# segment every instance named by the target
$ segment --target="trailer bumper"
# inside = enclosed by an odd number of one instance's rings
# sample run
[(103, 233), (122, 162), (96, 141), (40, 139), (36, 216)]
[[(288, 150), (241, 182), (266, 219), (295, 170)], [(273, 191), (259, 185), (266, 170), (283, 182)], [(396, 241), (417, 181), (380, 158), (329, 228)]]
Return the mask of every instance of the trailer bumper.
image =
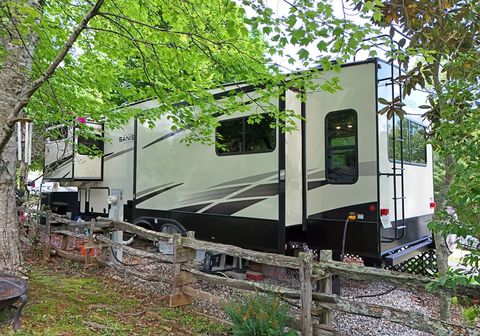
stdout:
[(394, 250), (386, 251), (382, 256), (385, 266), (393, 266), (398, 264), (411, 258), (428, 250), (433, 247), (433, 242), (432, 237), (426, 237), (422, 239), (408, 244)]

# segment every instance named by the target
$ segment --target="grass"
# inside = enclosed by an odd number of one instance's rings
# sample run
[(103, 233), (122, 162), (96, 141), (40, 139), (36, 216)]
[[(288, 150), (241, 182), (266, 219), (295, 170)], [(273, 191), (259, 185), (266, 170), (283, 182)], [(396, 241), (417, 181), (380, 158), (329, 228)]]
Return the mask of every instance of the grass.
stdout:
[[(57, 335), (68, 336), (101, 335), (105, 336), (116, 335), (210, 335), (214, 336), (227, 334), (227, 327), (217, 322), (213, 322), (207, 318), (196, 314), (191, 309), (169, 308), (159, 295), (145, 293), (134, 288), (126, 288), (108, 279), (92, 274), (81, 274), (79, 264), (57, 259), (53, 268), (51, 263), (47, 265), (36, 262), (32, 263), (29, 282), (28, 302), (23, 314), (21, 331), (14, 333), (7, 325), (0, 326), (0, 334), (16, 336), (39, 335), (52, 336)], [(0, 321), (6, 321), (5, 312), (0, 312)]]

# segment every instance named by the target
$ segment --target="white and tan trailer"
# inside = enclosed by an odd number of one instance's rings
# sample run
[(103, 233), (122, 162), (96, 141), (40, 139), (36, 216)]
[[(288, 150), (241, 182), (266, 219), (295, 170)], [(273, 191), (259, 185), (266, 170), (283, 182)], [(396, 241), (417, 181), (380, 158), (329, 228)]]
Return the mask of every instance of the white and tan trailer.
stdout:
[[(46, 178), (79, 187), (79, 214), (83, 216), (110, 215), (158, 230), (168, 222), (169, 227), (181, 225), (180, 230), (194, 230), (198, 238), (262, 250), (283, 253), (289, 241), (306, 242), (312, 248), (327, 249), (361, 255), (369, 263), (383, 260), (388, 264), (398, 262), (426, 249), (431, 243), (431, 235), (426, 226), (433, 213), (433, 172), (431, 147), (425, 143), (425, 125), (418, 116), (417, 106), (424, 104), (425, 96), (416, 92), (404, 101), (408, 115), (401, 120), (397, 118), (389, 120), (378, 112), (382, 107), (377, 98), (392, 99), (400, 93), (393, 80), (398, 74), (398, 69), (389, 63), (374, 59), (344, 65), (339, 73), (333, 71), (313, 72), (313, 81), (337, 76), (343, 89), (334, 93), (308, 91), (304, 103), (298, 97), (298, 89), (290, 88), (279, 97), (272, 97), (269, 103), (280, 110), (292, 110), (303, 117), (296, 131), (284, 134), (270, 125), (274, 120), (267, 116), (258, 124), (247, 123), (250, 115), (259, 113), (261, 107), (255, 99), (256, 88), (241, 83), (228, 85), (212, 92), (219, 104), (234, 91), (242, 91), (246, 108), (241, 112), (218, 116), (219, 125), (215, 135), (222, 148), (197, 143), (187, 146), (181, 141), (188, 133), (182, 130), (172, 131), (168, 119), (157, 120), (153, 128), (134, 119), (124, 129), (110, 131), (106, 125), (106, 137), (112, 140), (104, 144), (104, 156), (92, 159), (75, 153), (74, 144), (79, 141), (70, 130), (71, 146), (59, 139), (47, 142), (47, 164), (52, 168)], [(149, 109), (158, 106), (156, 99), (133, 104), (128, 108)], [(114, 202), (114, 206), (107, 205), (107, 195)], [(96, 164), (96, 172), (91, 171), (90, 164)], [(355, 216), (347, 222), (349, 214)]]

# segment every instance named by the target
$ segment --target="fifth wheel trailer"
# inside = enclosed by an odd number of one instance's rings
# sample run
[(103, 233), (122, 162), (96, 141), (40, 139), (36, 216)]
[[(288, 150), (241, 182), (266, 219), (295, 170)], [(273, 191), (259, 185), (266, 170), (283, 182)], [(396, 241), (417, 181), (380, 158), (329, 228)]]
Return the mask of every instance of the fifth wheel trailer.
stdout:
[[(195, 231), (198, 238), (284, 254), (287, 242), (306, 242), (310, 248), (326, 249), (358, 255), (369, 261), (393, 264), (426, 249), (432, 241), (427, 225), (433, 214), (433, 172), (431, 147), (425, 143), (426, 126), (418, 116), (417, 106), (425, 104), (425, 97), (417, 91), (405, 100), (406, 118), (388, 118), (377, 113), (383, 107), (378, 101), (379, 97), (390, 101), (401, 92), (394, 80), (400, 71), (390, 63), (374, 59), (342, 65), (341, 72), (327, 71), (313, 72), (313, 82), (338, 76), (342, 90), (332, 93), (321, 91), (308, 91), (306, 101), (300, 101), (297, 88), (290, 88), (278, 97), (271, 97), (270, 102), (280, 111), (288, 108), (304, 118), (297, 121), (297, 130), (285, 134), (269, 126), (274, 120), (266, 115), (259, 124), (248, 123), (249, 116), (260, 113), (262, 106), (256, 100), (256, 88), (242, 83), (227, 85), (211, 92), (219, 104), (234, 91), (242, 91), (246, 108), (239, 112), (218, 116), (219, 125), (215, 132), (216, 140), (224, 146), (218, 147), (195, 143), (187, 147), (182, 141), (188, 133), (182, 130), (172, 131), (170, 121), (165, 118), (155, 122), (154, 127), (134, 119), (121, 130), (105, 130), (105, 136), (112, 141), (104, 143), (104, 156), (91, 159), (74, 152), (74, 146), (81, 141), (69, 128), (67, 138), (47, 141), (47, 179), (79, 187), (78, 202), (81, 216), (113, 216), (157, 230), (167, 223)], [(158, 100), (148, 100), (125, 107), (146, 110), (158, 106)], [(107, 205), (107, 196), (116, 206)], [(86, 167), (96, 163), (96, 170)]]

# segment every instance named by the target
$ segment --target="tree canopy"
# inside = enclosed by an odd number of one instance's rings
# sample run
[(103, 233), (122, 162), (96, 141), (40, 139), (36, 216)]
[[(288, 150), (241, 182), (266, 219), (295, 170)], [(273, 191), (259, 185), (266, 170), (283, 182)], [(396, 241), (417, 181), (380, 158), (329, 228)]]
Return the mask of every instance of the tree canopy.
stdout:
[[(425, 111), (424, 116), (432, 122), (429, 139), (436, 153), (437, 206), (435, 217), (429, 227), (436, 232), (436, 248), (441, 251), (443, 240), (438, 238), (452, 233), (462, 237), (471, 236), (480, 238), (480, 210), (479, 206), (480, 188), (480, 180), (477, 149), (480, 144), (479, 120), (480, 104), (480, 3), (474, 0), (432, 0), (410, 1), (387, 0), (378, 7), (382, 12), (382, 19), (377, 24), (390, 28), (390, 36), (398, 38), (401, 48), (391, 53), (408, 71), (397, 79), (404, 87), (404, 95), (409, 94), (414, 88), (428, 92), (428, 101), (420, 107)], [(466, 268), (455, 272), (457, 276), (462, 272), (465, 277), (446, 278), (446, 269), (441, 274), (445, 281), (480, 281), (479, 271), (480, 251), (474, 248), (469, 256), (463, 259)], [(410, 60), (414, 60), (414, 66), (407, 67)], [(357, 4), (358, 7), (367, 6), (365, 2)], [(390, 107), (395, 108), (393, 101)]]
[[(337, 16), (331, 2), (306, 0), (281, 1), (282, 11), (275, 10), (262, 0), (214, 0), (210, 1), (190, 0), (95, 0), (5, 0), (0, 2), (0, 121), (0, 154), (3, 160), (0, 171), (0, 203), (7, 204), (0, 223), (0, 230), (11, 233), (12, 239), (0, 240), (0, 266), (14, 269), (21, 264), (14, 205), (15, 142), (13, 138), (16, 123), (26, 116), (34, 121), (37, 130), (43, 131), (51, 124), (73, 124), (79, 117), (94, 121), (107, 121), (110, 127), (120, 126), (135, 115), (143, 121), (152, 121), (169, 113), (173, 129), (191, 129), (191, 140), (212, 142), (211, 134), (217, 123), (215, 116), (219, 113), (230, 113), (241, 107), (237, 98), (230, 96), (226, 105), (216, 107), (212, 94), (207, 89), (220, 86), (227, 81), (241, 81), (262, 87), (263, 95), (255, 102), (262, 105), (262, 111), (274, 115), (283, 129), (293, 128), (295, 116), (287, 111), (280, 113), (269, 106), (269, 98), (287, 85), (310, 88), (312, 84), (305, 77), (287, 76), (285, 69), (274, 62), (274, 56), (285, 56), (292, 64), (299, 60), (303, 66), (339, 69), (339, 65), (361, 47), (363, 38), (374, 31), (372, 24), (357, 24), (344, 15)], [(147, 112), (125, 109), (119, 112), (117, 105), (155, 97), (161, 102), (160, 106)], [(379, 20), (378, 0), (367, 2), (362, 16)], [(318, 89), (333, 90), (339, 87), (334, 78), (320, 84)], [(197, 108), (177, 108), (177, 102), (194, 103)], [(310, 54), (313, 45), (320, 54)], [(260, 114), (253, 118), (253, 123), (263, 118)], [(80, 125), (80, 131), (88, 133), (89, 129)], [(288, 51), (291, 46), (299, 46), (297, 50)]]
[[(211, 96), (206, 90), (228, 82), (245, 81), (249, 83), (265, 85), (265, 98), (285, 83), (285, 71), (272, 61), (272, 55), (284, 55), (287, 44), (301, 46), (296, 53), (285, 55), (291, 62), (300, 59), (304, 66), (316, 66), (331, 67), (331, 56), (326, 52), (334, 52), (336, 61), (340, 63), (356, 51), (365, 36), (373, 30), (370, 24), (364, 27), (355, 24), (346, 18), (335, 17), (332, 5), (321, 1), (286, 1), (282, 4), (289, 9), (286, 14), (279, 14), (262, 1), (244, 1), (239, 4), (229, 0), (199, 1), (170, 1), (150, 0), (144, 1), (108, 0), (100, 2), (98, 11), (83, 28), (73, 46), (61, 61), (54, 74), (36, 91), (26, 109), (28, 115), (40, 124), (74, 121), (76, 117), (87, 116), (92, 120), (108, 119), (112, 126), (124, 123), (135, 111), (111, 114), (122, 103), (154, 98), (161, 100), (161, 108), (142, 115), (146, 119), (152, 120), (175, 108), (174, 104), (183, 101), (202, 107), (202, 111), (183, 110), (171, 117), (175, 127), (195, 129), (196, 140), (208, 140), (215, 123), (213, 116), (217, 111)], [(0, 9), (4, 34), (14, 29), (18, 36), (17, 42), (29, 49), (33, 61), (30, 74), (31, 78), (41, 78), (92, 5), (90, 1), (45, 1), (32, 7), (27, 0), (2, 2)], [(319, 57), (309, 55), (308, 47), (313, 44), (324, 54)], [(325, 88), (336, 83), (325, 83)]]

